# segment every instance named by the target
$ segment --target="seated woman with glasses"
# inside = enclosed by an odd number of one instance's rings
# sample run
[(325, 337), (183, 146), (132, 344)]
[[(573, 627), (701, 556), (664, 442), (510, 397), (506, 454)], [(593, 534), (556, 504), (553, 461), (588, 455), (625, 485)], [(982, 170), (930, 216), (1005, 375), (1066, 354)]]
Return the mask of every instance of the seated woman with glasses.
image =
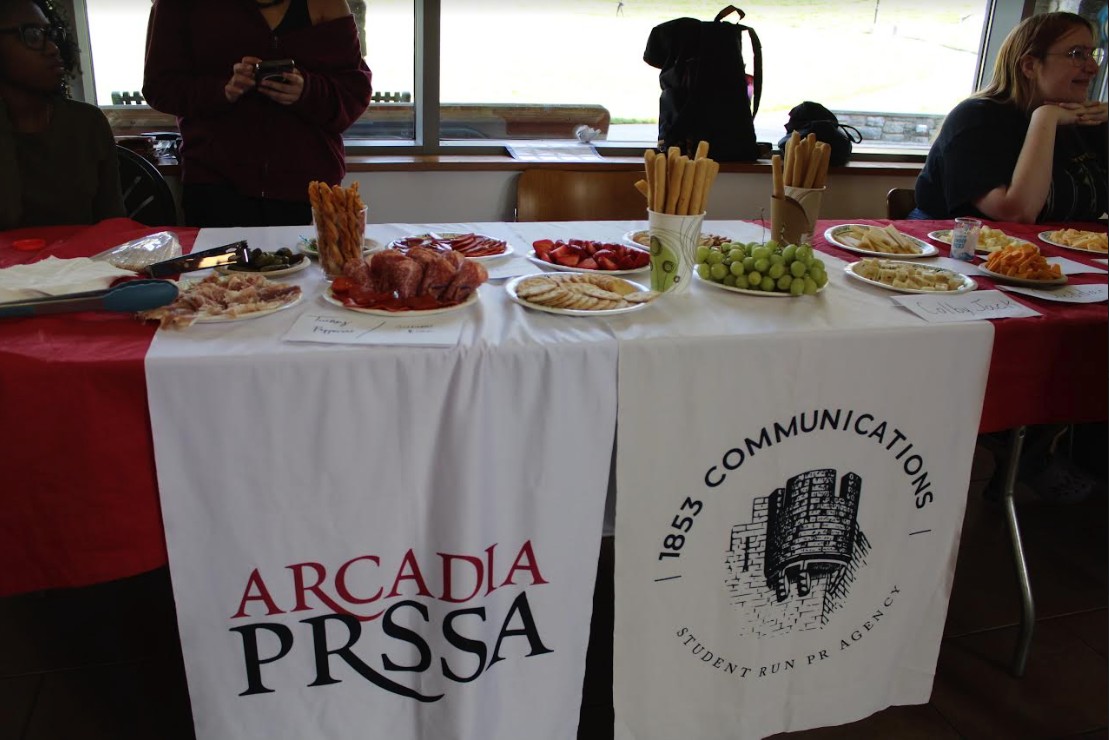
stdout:
[(1033, 16), (1020, 23), (1004, 41), (995, 64), (993, 80), (986, 89), (959, 104), (946, 118), (915, 186), (917, 208), (909, 218), (947, 219), (959, 216), (981, 217), (997, 221), (1026, 222), (1092, 221), (1101, 217), (1107, 209), (1107, 147), (1109, 143), (1106, 103), (1086, 100), (1106, 52), (1095, 45), (1092, 25), (1078, 14), (1055, 12)]
[(114, 140), (108, 121), (98, 107), (66, 98), (66, 83), (76, 67), (77, 50), (63, 24), (46, 0), (0, 0), (0, 230), (29, 226), (94, 223), (106, 218), (124, 215)]

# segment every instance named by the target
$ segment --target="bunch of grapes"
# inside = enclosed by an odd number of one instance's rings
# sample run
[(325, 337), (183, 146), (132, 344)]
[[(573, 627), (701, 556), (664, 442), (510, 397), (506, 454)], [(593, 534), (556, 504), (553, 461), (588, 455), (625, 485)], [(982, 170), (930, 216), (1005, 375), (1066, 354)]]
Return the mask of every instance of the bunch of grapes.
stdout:
[(774, 241), (764, 243), (729, 243), (718, 246), (698, 246), (695, 259), (698, 276), (702, 279), (741, 289), (786, 293), (796, 296), (814, 294), (828, 282), (824, 263), (815, 256), (812, 247), (807, 245), (781, 245)]

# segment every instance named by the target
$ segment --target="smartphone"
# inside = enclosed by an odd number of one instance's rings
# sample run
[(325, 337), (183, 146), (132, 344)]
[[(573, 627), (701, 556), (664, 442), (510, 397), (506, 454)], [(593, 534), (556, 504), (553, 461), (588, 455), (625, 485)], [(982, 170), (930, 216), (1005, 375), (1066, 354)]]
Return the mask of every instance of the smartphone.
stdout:
[(278, 59), (264, 61), (255, 65), (255, 79), (258, 83), (264, 80), (273, 80), (277, 82), (283, 83), (287, 82), (285, 74), (295, 70), (295, 63), (293, 59)]

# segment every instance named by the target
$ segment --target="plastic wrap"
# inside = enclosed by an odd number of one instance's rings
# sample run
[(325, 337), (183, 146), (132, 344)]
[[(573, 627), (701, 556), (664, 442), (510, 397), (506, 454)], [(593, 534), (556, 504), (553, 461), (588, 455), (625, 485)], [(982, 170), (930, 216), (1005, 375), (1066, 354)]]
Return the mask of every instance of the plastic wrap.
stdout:
[(118, 268), (138, 272), (152, 264), (182, 256), (182, 249), (176, 235), (171, 232), (163, 231), (124, 243), (95, 255), (92, 259), (106, 262)]

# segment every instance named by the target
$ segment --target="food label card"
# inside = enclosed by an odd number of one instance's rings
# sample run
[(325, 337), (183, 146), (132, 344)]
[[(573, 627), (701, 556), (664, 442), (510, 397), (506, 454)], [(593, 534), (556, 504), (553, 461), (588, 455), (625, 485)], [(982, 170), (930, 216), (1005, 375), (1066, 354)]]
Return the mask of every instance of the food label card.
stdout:
[(1103, 284), (1072, 284), (1053, 289), (1045, 289), (1011, 286), (1002, 286), (1003, 290), (1019, 293), (1045, 300), (1068, 303), (1097, 303), (1109, 300), (1109, 285)]
[(486, 267), (490, 280), (505, 279), (531, 273), (536, 271), (535, 267), (532, 263), (525, 259), (519, 258), (513, 258), (506, 260), (498, 261), (491, 264), (487, 264)]
[(893, 302), (906, 308), (924, 320), (934, 323), (947, 323), (965, 321), (1040, 316), (1041, 314), (997, 290), (983, 290), (963, 294), (951, 295), (938, 294), (932, 295), (917, 294), (892, 297)]
[(352, 312), (305, 312), (283, 337), (283, 341), (362, 345), (397, 345), (435, 347), (449, 347), (457, 345), (461, 334), (464, 318), (460, 316), (390, 317), (356, 314)]
[[(1103, 274), (1106, 272), (1105, 268), (1086, 264), (1063, 257), (1049, 257), (1046, 261), (1050, 264), (1058, 264), (1063, 275), (1092, 274)], [(1094, 260), (1095, 262), (1100, 260)]]

